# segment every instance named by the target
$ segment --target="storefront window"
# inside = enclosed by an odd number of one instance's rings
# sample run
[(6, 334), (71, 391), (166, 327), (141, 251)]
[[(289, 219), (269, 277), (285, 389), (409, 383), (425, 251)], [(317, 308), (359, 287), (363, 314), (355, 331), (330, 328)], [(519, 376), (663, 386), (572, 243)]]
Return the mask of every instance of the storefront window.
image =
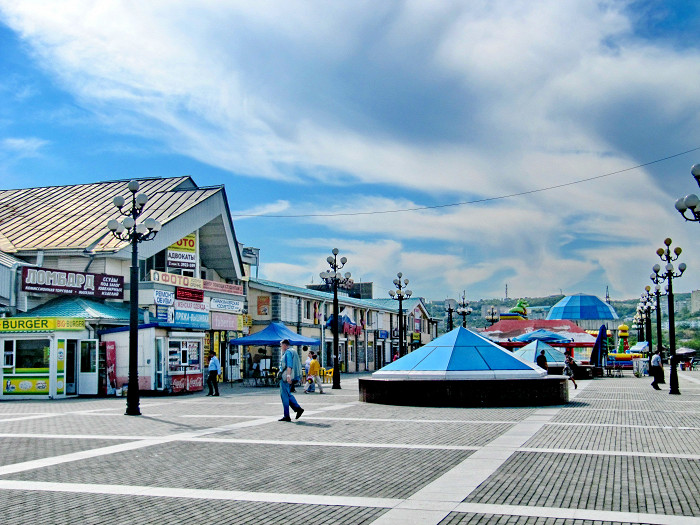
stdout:
[(201, 342), (197, 341), (192, 341), (170, 340), (168, 345), (169, 349), (169, 365), (170, 369), (177, 369), (183, 365), (188, 365), (191, 370), (199, 370), (201, 366), (200, 357), (200, 353)]
[(6, 340), (4, 344), (4, 356), (3, 367), (14, 367), (14, 340)]
[(27, 340), (20, 339), (15, 341), (15, 347), (16, 369), (23, 369), (44, 370), (48, 372), (49, 366), (50, 343), (49, 339)]
[(80, 373), (88, 373), (95, 372), (97, 363), (96, 362), (97, 358), (96, 351), (96, 343), (93, 341), (81, 341), (80, 362)]

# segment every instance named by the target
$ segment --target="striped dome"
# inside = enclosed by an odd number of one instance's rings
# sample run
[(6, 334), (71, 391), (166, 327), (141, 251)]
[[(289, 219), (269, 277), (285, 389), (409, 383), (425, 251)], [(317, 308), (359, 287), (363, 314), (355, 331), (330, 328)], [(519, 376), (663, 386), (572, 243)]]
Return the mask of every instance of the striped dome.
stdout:
[(563, 298), (551, 308), (547, 316), (547, 320), (595, 320), (618, 319), (618, 316), (612, 306), (599, 299), (598, 297), (591, 295), (578, 294)]

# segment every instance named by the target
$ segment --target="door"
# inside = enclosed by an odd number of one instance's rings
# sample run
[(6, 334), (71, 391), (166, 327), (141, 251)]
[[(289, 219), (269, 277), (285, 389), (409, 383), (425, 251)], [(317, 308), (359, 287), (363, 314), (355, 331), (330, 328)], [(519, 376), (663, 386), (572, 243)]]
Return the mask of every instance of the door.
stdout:
[(77, 372), (78, 368), (77, 357), (77, 340), (66, 340), (66, 347), (65, 375), (66, 395), (77, 395)]
[(165, 385), (164, 374), (166, 357), (165, 346), (165, 339), (161, 337), (156, 337), (155, 342), (156, 349), (155, 356), (155, 384), (154, 386), (156, 390), (163, 390)]
[(80, 340), (79, 360), (78, 386), (77, 390), (79, 395), (97, 395), (98, 391), (98, 377), (97, 348), (98, 350), (97, 340)]

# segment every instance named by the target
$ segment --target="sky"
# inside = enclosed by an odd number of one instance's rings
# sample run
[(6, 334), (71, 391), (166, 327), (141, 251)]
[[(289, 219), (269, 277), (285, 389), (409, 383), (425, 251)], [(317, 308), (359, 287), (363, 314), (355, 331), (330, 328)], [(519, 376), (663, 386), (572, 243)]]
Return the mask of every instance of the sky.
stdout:
[(676, 293), (700, 289), (700, 224), (686, 223), (673, 207), (677, 197), (700, 192), (689, 170), (700, 158), (700, 39), (694, 34), (700, 20), (698, 2), (590, 0), (352, 1), (203, 0), (191, 1), (63, 0), (59, 2), (0, 0), (0, 188), (7, 189), (146, 177), (191, 176), (199, 186), (225, 185), (238, 241), (261, 250), (259, 277), (299, 285), (318, 282), (332, 248), (338, 248), (355, 280), (373, 282), (375, 297), (386, 297), (397, 272), (402, 272), (415, 296), (438, 300), (466, 293), (467, 299), (504, 298), (506, 284), (510, 298), (582, 293), (627, 300), (642, 293), (665, 237), (682, 247), (688, 271), (673, 283)]

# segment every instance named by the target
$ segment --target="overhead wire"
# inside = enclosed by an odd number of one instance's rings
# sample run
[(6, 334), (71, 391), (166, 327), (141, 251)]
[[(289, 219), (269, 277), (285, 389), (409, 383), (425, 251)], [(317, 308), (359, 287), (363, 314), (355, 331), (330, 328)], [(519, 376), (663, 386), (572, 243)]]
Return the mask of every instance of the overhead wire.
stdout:
[(452, 203), (382, 210), (355, 212), (318, 213), (296, 214), (239, 214), (231, 213), (232, 217), (279, 218), (301, 218), (324, 217), (355, 216), (385, 214), (446, 208), (488, 202), (548, 191), (617, 175), (662, 162), (700, 150), (700, 146), (688, 150), (651, 161), (608, 173), (549, 186), (502, 195)]

